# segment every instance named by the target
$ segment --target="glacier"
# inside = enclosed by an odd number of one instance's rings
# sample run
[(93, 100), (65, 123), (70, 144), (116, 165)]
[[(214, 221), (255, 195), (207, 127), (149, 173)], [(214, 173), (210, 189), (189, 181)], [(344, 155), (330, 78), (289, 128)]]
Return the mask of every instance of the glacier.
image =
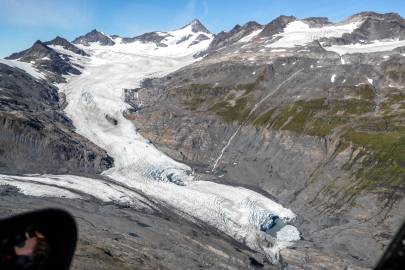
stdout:
[[(207, 49), (214, 35), (200, 32), (194, 32), (190, 25), (179, 30), (170, 32), (162, 42), (168, 46), (159, 46), (152, 42), (146, 43), (139, 41), (124, 44), (119, 36), (114, 38), (115, 46), (104, 46), (93, 42), (89, 46), (77, 45), (88, 53), (90, 57), (71, 54), (72, 62), (81, 67), (82, 75), (65, 75), (66, 83), (58, 84), (59, 91), (66, 96), (67, 106), (65, 110), (68, 117), (72, 120), (77, 132), (108, 152), (115, 159), (115, 166), (103, 173), (104, 179), (96, 179), (67, 175), (50, 175), (0, 176), (0, 183), (16, 186), (25, 194), (36, 196), (79, 198), (87, 194), (104, 201), (110, 201), (129, 204), (133, 207), (147, 207), (147, 203), (135, 190), (140, 191), (149, 198), (170, 207), (185, 217), (198, 222), (205, 222), (253, 249), (263, 253), (273, 262), (277, 262), (279, 250), (300, 239), (300, 234), (297, 228), (291, 225), (297, 217), (291, 210), (256, 192), (245, 188), (229, 186), (207, 181), (199, 181), (194, 178), (192, 168), (174, 160), (160, 151), (140, 134), (136, 131), (136, 122), (125, 119), (124, 112), (131, 107), (125, 103), (124, 89), (133, 89), (138, 87), (145, 78), (163, 76), (199, 60), (193, 55)], [(261, 230), (261, 226), (267, 222), (270, 215), (278, 217), (284, 225), (271, 240), (265, 231)], [(209, 35), (209, 40), (197, 41), (199, 34)], [(55, 50), (67, 54), (66, 50), (58, 46), (50, 46)], [(114, 119), (114, 125), (108, 119)]]

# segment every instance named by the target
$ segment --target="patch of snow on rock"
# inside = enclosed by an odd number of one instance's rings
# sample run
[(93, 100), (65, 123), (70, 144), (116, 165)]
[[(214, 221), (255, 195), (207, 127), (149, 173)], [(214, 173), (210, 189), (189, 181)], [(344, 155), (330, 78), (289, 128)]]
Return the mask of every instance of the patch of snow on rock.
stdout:
[(248, 35), (240, 39), (238, 42), (245, 43), (250, 41), (260, 33), (263, 29), (261, 29), (263, 28), (256, 30), (251, 33)]
[(0, 63), (4, 64), (9, 66), (18, 68), (24, 71), (30, 75), (37, 79), (45, 79), (45, 75), (41, 73), (34, 67), (33, 67), (32, 63), (28, 63), (16, 60), (12, 60), (0, 59)]
[(331, 76), (331, 80), (330, 78), (331, 83), (334, 83), (336, 78), (336, 74), (334, 74)]

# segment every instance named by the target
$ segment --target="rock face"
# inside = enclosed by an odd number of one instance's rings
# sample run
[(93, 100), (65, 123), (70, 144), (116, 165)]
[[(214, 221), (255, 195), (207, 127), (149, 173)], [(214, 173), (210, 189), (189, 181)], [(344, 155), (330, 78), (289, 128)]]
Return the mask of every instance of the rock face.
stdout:
[(150, 32), (149, 32), (136, 37), (130, 38), (122, 38), (122, 42), (125, 43), (130, 43), (135, 41), (139, 41), (144, 43), (148, 43), (151, 42), (157, 44), (158, 46), (162, 46), (164, 47), (168, 45), (161, 43), (168, 35), (164, 33)]
[(348, 22), (353, 21), (363, 21), (362, 25), (352, 33), (348, 34), (344, 34), (341, 38), (331, 39), (331, 44), (343, 44), (364, 43), (371, 42), (376, 40), (393, 39), (405, 40), (405, 21), (402, 17), (395, 13), (390, 13), (382, 14), (371, 12), (364, 12), (352, 16), (347, 20)]
[(75, 133), (72, 124), (61, 111), (57, 89), (44, 81), (39, 81), (20, 70), (0, 63), (0, 170), (4, 173), (98, 173), (113, 166), (113, 160), (105, 152), (87, 140)]
[(187, 25), (182, 28), (184, 28), (190, 25), (192, 30), (192, 32), (196, 33), (201, 32), (208, 34), (212, 34), (211, 33), (198, 19), (195, 19), (192, 21)]
[(279, 33), (283, 31), (283, 30), (286, 26), (289, 23), (297, 20), (297, 18), (293, 16), (279, 16), (271, 22), (265, 26), (264, 30), (260, 33), (261, 36), (266, 37), (272, 36)]
[[(341, 55), (327, 50), (326, 42), (318, 40), (289, 48), (275, 49), (267, 47), (275, 34), (282, 32), (285, 26), (296, 18), (283, 16), (268, 24), (259, 35), (260, 39), (245, 43), (224, 41), (239, 33), (242, 27), (237, 26), (229, 32), (218, 35), (216, 43), (220, 48), (213, 46), (205, 59), (160, 79), (145, 80), (142, 87), (133, 91), (137, 95), (127, 99), (135, 108), (126, 115), (132, 119), (141, 133), (169, 155), (195, 168), (201, 178), (258, 189), (295, 211), (299, 216), (298, 224), (304, 239), (317, 246), (308, 247), (308, 255), (315, 249), (323, 254), (319, 259), (325, 262), (325, 267), (339, 257), (342, 263), (372, 268), (403, 221), (405, 199), (404, 120), (405, 114), (404, 62), (403, 49)], [(400, 26), (402, 18), (389, 14), (362, 15), (362, 23), (350, 35), (362, 32), (371, 40), (377, 37), (385, 38), (388, 32), (397, 37), (405, 33)], [(294, 261), (304, 260), (304, 253), (286, 251), (285, 256)], [(310, 24), (330, 25), (325, 19), (308, 19)], [(397, 25), (391, 33), (387, 25)], [(338, 39), (327, 38), (331, 43)], [(307, 261), (308, 265), (320, 263)]]
[(54, 45), (63, 47), (63, 48), (76, 54), (78, 54), (84, 56), (89, 56), (86, 52), (80, 49), (65, 39), (61, 37), (57, 36), (57, 37), (50, 41), (45, 42), (44, 44), (49, 45)]
[[(149, 32), (143, 34), (139, 36), (128, 38), (130, 37), (125, 37), (121, 38), (121, 42), (125, 44), (126, 43), (130, 43), (138, 41), (144, 43), (155, 43), (159, 47), (165, 47), (169, 46), (164, 42), (167, 38), (173, 37), (169, 32)], [(188, 24), (178, 30), (182, 30), (190, 26), (190, 35), (186, 36), (182, 39), (177, 42), (178, 44), (187, 40), (191, 38), (191, 34), (196, 33), (200, 33), (194, 40), (190, 45), (191, 46), (195, 45), (202, 41), (210, 39), (211, 34), (209, 31), (199, 20), (195, 19)], [(115, 37), (118, 38), (118, 36)]]
[[(78, 75), (81, 73), (78, 68), (71, 63), (69, 55), (59, 53), (49, 47), (44, 43), (38, 40), (34, 43), (32, 47), (28, 49), (21, 52), (15, 53), (5, 58), (10, 60), (14, 60), (18, 59), (18, 61), (30, 63), (35, 67), (40, 70), (46, 73), (49, 79), (53, 82), (59, 83), (64, 81), (63, 75), (73, 74)], [(52, 45), (59, 45), (52, 43), (66, 44), (61, 46), (66, 46), (70, 50), (73, 48), (64, 42), (60, 39), (55, 39), (52, 41), (46, 43)]]
[(100, 32), (95, 29), (90, 32), (82, 36), (77, 37), (73, 42), (75, 44), (80, 44), (85, 46), (89, 46), (91, 44), (89, 43), (94, 43), (98, 42), (101, 45), (107, 46), (111, 46), (115, 44), (115, 43), (111, 38)]
[(208, 49), (209, 52), (214, 51), (224, 46), (226, 46), (235, 42), (252, 33), (252, 32), (262, 28), (262, 25), (258, 24), (257, 22), (251, 21), (242, 26), (238, 25), (235, 26), (231, 31), (227, 32), (222, 31), (217, 35), (216, 35), (214, 39), (211, 43), (209, 48)]
[(308, 23), (313, 27), (322, 27), (327, 25), (331, 25), (332, 24), (327, 17), (310, 17), (302, 20), (307, 23)]

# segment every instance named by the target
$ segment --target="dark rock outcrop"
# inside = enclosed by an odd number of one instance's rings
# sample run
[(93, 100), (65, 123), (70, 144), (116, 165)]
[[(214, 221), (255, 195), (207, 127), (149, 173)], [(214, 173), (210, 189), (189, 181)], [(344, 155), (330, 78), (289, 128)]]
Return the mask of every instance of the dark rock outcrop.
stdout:
[(196, 33), (201, 32), (208, 34), (210, 34), (210, 32), (198, 19), (194, 19), (194, 20), (190, 22), (190, 23), (183, 27), (184, 28), (191, 26), (192, 32)]
[(293, 16), (284, 16), (284, 15), (278, 17), (265, 26), (265, 27), (261, 33), (260, 32), (260, 36), (265, 37), (270, 37), (276, 34), (281, 33), (284, 29), (289, 23), (297, 20), (297, 18)]
[(230, 31), (229, 32), (225, 32), (223, 31), (216, 35), (214, 39), (211, 43), (207, 51), (212, 52), (222, 47), (231, 45), (232, 44), (236, 42), (242, 38), (250, 34), (254, 31), (259, 29), (263, 26), (256, 22), (253, 21), (249, 21), (251, 22), (247, 22), (244, 26), (237, 25)]
[(201, 42), (202, 41), (209, 40), (209, 37), (204, 34), (199, 34), (201, 35), (198, 35), (196, 39), (189, 45), (192, 46)]
[(62, 75), (74, 74), (77, 75), (81, 74), (78, 68), (73, 65), (70, 61), (70, 57), (68, 55), (60, 54), (48, 46), (44, 43), (38, 40), (34, 43), (32, 47), (26, 50), (13, 54), (5, 58), (12, 60), (18, 59), (19, 61), (31, 63), (38, 69), (46, 72), (50, 80), (57, 82), (64, 82)]
[(383, 14), (372, 12), (363, 12), (358, 14), (354, 15), (344, 22), (362, 22), (359, 28), (355, 29), (352, 33), (348, 34), (344, 34), (341, 38), (332, 38), (327, 41), (327, 44), (335, 44), (342, 45), (347, 44), (362, 43), (366, 43), (377, 40), (394, 39), (405, 40), (405, 20), (399, 15), (395, 13), (389, 13)]
[(63, 47), (63, 48), (79, 55), (85, 56), (89, 56), (86, 52), (81, 49), (80, 49), (71, 43), (67, 40), (61, 37), (58, 36), (52, 40), (48, 41), (43, 44), (48, 45), (57, 45)]
[[(135, 37), (126, 37), (122, 38), (122, 43), (129, 43), (137, 41), (144, 43), (154, 43), (158, 46), (163, 47), (167, 47), (167, 45), (161, 41), (165, 39), (170, 36), (170, 33), (164, 32), (149, 32)], [(185, 26), (180, 29), (183, 29), (191, 25), (191, 30), (195, 33), (201, 32), (204, 34), (200, 34), (190, 45), (191, 46), (197, 44), (202, 41), (209, 39), (209, 37), (205, 34), (211, 34), (209, 31), (199, 20), (196, 19), (191, 22)], [(184, 37), (176, 43), (178, 44), (183, 42), (189, 39), (191, 35)]]
[(14, 53), (4, 59), (14, 60), (19, 59), (22, 61), (28, 62), (31, 61), (43, 58), (45, 58), (55, 53), (51, 48), (47, 47), (44, 43), (39, 40), (38, 40), (28, 49), (20, 52)]
[(161, 43), (165, 38), (169, 36), (170, 35), (166, 33), (154, 32), (149, 32), (136, 37), (130, 38), (122, 38), (122, 42), (125, 43), (129, 43), (137, 41), (139, 41), (143, 43), (154, 43), (158, 46), (166, 47), (167, 45), (163, 43)]
[(312, 27), (321, 27), (325, 26), (330, 25), (332, 24), (327, 17), (308, 17), (310, 18), (306, 18), (302, 20), (307, 23)]

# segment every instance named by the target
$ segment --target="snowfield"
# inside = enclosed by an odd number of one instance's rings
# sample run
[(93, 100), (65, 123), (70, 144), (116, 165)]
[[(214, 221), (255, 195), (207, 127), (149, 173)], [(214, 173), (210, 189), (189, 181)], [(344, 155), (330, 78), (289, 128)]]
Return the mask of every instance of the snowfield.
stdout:
[[(293, 222), (296, 216), (292, 211), (262, 195), (248, 189), (195, 180), (190, 167), (175, 161), (161, 152), (137, 132), (134, 123), (126, 119), (122, 114), (129, 108), (124, 99), (124, 90), (139, 87), (142, 80), (149, 77), (163, 76), (198, 60), (192, 55), (207, 48), (214, 36), (209, 35), (210, 39), (194, 44), (198, 36), (205, 33), (194, 33), (190, 26), (171, 32), (163, 42), (168, 47), (162, 47), (152, 43), (143, 43), (139, 41), (126, 44), (120, 43), (120, 38), (115, 38), (115, 46), (104, 46), (94, 43), (87, 47), (79, 47), (89, 53), (91, 57), (74, 56), (72, 60), (83, 67), (81, 76), (66, 76), (67, 83), (58, 85), (60, 92), (65, 93), (68, 104), (64, 111), (74, 123), (77, 132), (107, 151), (114, 159), (116, 166), (102, 173), (112, 181), (67, 175), (0, 176), (0, 184), (16, 185), (25, 195), (79, 198), (87, 194), (103, 201), (111, 201), (128, 204), (134, 207), (147, 207), (143, 197), (133, 190), (138, 190), (152, 199), (168, 206), (188, 218), (207, 223), (248, 246), (267, 255), (270, 260), (277, 261), (279, 249), (287, 246), (300, 239), (300, 233), (293, 225), (287, 225), (278, 231), (274, 240), (261, 230), (261, 225), (272, 217), (277, 217), (285, 224)], [(54, 50), (66, 53), (64, 49), (53, 45)]]
[(276, 39), (276, 41), (265, 46), (271, 48), (291, 48), (297, 46), (302, 46), (319, 39), (324, 38), (341, 37), (343, 34), (352, 32), (361, 25), (362, 22), (354, 22), (342, 24), (338, 24), (331, 26), (327, 26), (316, 28), (312, 28), (306, 23), (302, 21), (293, 21), (287, 25), (282, 33), (275, 35), (273, 39)]
[(0, 59), (0, 63), (3, 64), (13, 67), (19, 68), (20, 69), (24, 71), (33, 77), (37, 79), (44, 80), (46, 79), (44, 75), (45, 74), (40, 73), (36, 68), (34, 68), (32, 64), (16, 60), (12, 60)]
[(368, 44), (359, 44), (339, 45), (335, 45), (327, 47), (324, 47), (326, 50), (335, 52), (341, 55), (347, 54), (364, 53), (382, 52), (387, 51), (391, 51), (397, 48), (405, 46), (405, 40), (377, 40), (373, 42)]
[(96, 179), (70, 175), (36, 175), (14, 176), (0, 175), (0, 184), (6, 184), (14, 186), (18, 188), (20, 192), (27, 195), (66, 198), (81, 198), (87, 194), (104, 202), (110, 202), (112, 201), (124, 205), (128, 205), (137, 209), (149, 209), (147, 200), (132, 190), (107, 180)]

